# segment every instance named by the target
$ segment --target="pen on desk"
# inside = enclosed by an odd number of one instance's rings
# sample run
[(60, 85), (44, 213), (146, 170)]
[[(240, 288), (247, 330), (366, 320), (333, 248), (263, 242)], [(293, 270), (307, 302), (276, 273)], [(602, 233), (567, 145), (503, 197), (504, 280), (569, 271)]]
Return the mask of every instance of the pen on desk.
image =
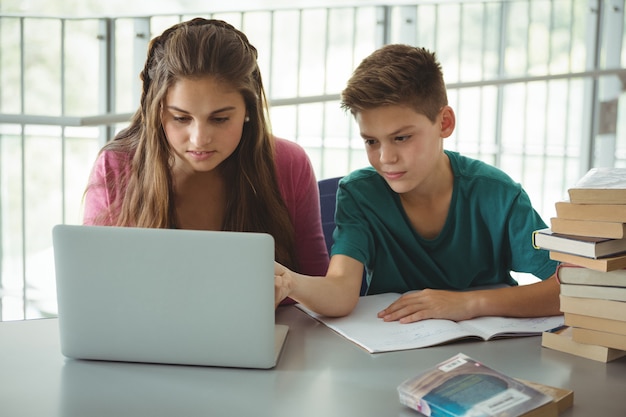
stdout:
[(568, 326), (564, 324), (559, 326), (558, 326), (554, 328), (548, 330), (545, 332), (552, 333), (556, 333), (566, 328), (570, 326)]

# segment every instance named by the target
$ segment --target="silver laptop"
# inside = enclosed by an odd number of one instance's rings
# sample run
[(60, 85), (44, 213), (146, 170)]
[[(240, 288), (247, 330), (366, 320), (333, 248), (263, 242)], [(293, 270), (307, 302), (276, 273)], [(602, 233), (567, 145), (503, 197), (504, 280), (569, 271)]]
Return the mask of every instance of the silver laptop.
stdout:
[(287, 326), (274, 324), (274, 241), (270, 234), (71, 225), (58, 225), (53, 228), (53, 243), (56, 275), (61, 351), (68, 358), (102, 360), (249, 368), (273, 368), (276, 364), (288, 330)]

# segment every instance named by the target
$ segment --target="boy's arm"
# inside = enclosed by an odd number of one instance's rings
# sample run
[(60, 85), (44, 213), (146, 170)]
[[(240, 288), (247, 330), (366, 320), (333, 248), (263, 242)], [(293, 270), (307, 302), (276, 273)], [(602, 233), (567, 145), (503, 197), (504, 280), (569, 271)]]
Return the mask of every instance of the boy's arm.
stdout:
[(459, 292), (453, 291), (428, 289), (403, 295), (378, 315), (386, 321), (398, 321), (405, 323), (434, 318), (442, 318), (458, 321), (483, 316), (534, 317), (556, 315), (562, 314), (559, 309), (559, 284), (554, 275), (550, 278), (541, 282), (525, 285), (504, 288)]
[(331, 258), (326, 277), (313, 277), (296, 273), (277, 263), (275, 265), (275, 301), (277, 306), (284, 297), (289, 297), (304, 305), (319, 314), (331, 317), (345, 316), (351, 312), (358, 302), (363, 274), (363, 263), (344, 255), (335, 255)]

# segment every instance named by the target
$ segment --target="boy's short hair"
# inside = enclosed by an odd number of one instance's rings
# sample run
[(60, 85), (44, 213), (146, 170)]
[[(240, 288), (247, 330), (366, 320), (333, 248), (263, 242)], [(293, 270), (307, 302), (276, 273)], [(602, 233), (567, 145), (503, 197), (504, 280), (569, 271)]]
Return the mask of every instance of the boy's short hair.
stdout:
[(341, 95), (341, 107), (353, 113), (386, 105), (405, 105), (424, 115), (434, 122), (441, 108), (448, 104), (446, 89), (441, 66), (434, 53), (424, 48), (420, 48), (399, 44), (390, 44), (377, 50), (363, 60), (353, 73)]

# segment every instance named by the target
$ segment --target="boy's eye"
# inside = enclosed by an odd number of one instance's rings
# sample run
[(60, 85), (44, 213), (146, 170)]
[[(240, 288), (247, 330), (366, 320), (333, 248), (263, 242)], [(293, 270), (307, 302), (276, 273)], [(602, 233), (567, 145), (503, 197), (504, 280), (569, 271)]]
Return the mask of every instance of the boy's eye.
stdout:
[(410, 137), (410, 135), (405, 135), (403, 136), (398, 136), (393, 139), (396, 141), (402, 142), (408, 140)]

